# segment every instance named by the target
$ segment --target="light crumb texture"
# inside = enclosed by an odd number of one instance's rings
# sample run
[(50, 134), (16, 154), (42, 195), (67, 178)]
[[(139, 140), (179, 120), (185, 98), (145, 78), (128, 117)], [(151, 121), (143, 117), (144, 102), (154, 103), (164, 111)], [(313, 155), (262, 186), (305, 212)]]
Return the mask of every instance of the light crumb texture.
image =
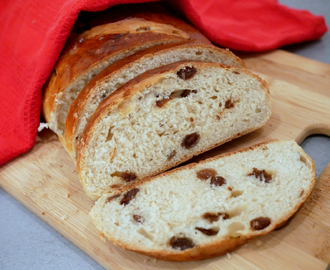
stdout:
[[(77, 162), (79, 175), (87, 194), (94, 199), (116, 187), (121, 187), (130, 182), (145, 178), (166, 170), (198, 154), (239, 136), (261, 127), (270, 117), (270, 98), (267, 87), (261, 79), (245, 70), (237, 68), (228, 68), (216, 63), (186, 62), (182, 63), (174, 63), (168, 72), (166, 67), (152, 76), (148, 76), (142, 81), (137, 77), (137, 83), (130, 87), (130, 96), (113, 105), (109, 96), (110, 107), (100, 106), (94, 115), (93, 124), (83, 131), (88, 139), (82, 138), (80, 152)], [(191, 78), (184, 80), (177, 75), (193, 69), (197, 70)]]
[(194, 61), (217, 62), (229, 66), (244, 67), (243, 62), (231, 53), (213, 46), (192, 44), (184, 44), (167, 49), (160, 49), (164, 46), (155, 46), (160, 48), (158, 52), (147, 53), (136, 59), (130, 63), (128, 63), (116, 71), (111, 73), (98, 81), (94, 87), (90, 89), (88, 95), (85, 95), (84, 91), (82, 91), (82, 97), (78, 96), (77, 100), (73, 104), (70, 109), (69, 114), (71, 113), (75, 114), (75, 127), (70, 127), (71, 123), (66, 123), (66, 129), (73, 129), (73, 133), (69, 138), (65, 138), (73, 145), (73, 149), (72, 149), (74, 160), (76, 156), (76, 143), (78, 140), (91, 116), (99, 106), (100, 102), (125, 83), (146, 71), (152, 69), (175, 62), (184, 60), (189, 61)]
[[(197, 164), (193, 164), (165, 173), (135, 187), (136, 194), (128, 198), (128, 190), (116, 195), (105, 195), (99, 199), (89, 215), (99, 230), (103, 232), (110, 241), (125, 248), (163, 259), (178, 260), (188, 260), (201, 259), (218, 255), (229, 254), (228, 243), (236, 241), (241, 244), (247, 239), (270, 232), (293, 215), (309, 195), (315, 183), (315, 174), (313, 162), (294, 141), (272, 141), (246, 150), (210, 159)], [(215, 171), (214, 175), (202, 180), (199, 173), (206, 169)], [(217, 184), (213, 179), (223, 177), (222, 185)], [(256, 170), (261, 173), (255, 174)]]

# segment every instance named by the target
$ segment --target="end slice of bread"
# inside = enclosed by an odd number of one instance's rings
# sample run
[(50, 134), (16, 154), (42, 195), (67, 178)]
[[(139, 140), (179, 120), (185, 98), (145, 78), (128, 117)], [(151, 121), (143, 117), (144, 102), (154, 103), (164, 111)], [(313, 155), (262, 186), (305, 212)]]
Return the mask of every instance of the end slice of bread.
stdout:
[(121, 192), (104, 195), (97, 201), (90, 214), (95, 225), (111, 242), (124, 248), (148, 255), (160, 259), (178, 261), (186, 261), (204, 259), (225, 254), (242, 245), (249, 239), (266, 234), (283, 225), (299, 208), (310, 194), (315, 184), (316, 177), (313, 160), (293, 141), (271, 141), (242, 150), (205, 160), (197, 164), (190, 164), (149, 179)]
[(155, 175), (187, 160), (194, 156), (256, 129), (264, 125), (270, 116), (270, 97), (266, 83), (257, 76), (244, 69), (233, 67), (226, 67), (218, 63), (190, 62), (178, 62), (148, 71), (134, 78), (103, 100), (88, 122), (79, 142), (78, 146), (77, 169), (82, 183), (87, 195), (94, 199), (114, 189), (123, 187), (150, 176)]

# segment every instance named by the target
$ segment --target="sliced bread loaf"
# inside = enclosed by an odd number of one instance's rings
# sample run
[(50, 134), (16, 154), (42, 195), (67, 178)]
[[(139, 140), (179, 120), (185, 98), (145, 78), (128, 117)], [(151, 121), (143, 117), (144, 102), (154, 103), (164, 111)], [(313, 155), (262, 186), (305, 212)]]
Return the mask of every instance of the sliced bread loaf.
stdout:
[[(94, 77), (102, 70), (117, 61), (136, 52), (154, 46), (174, 42), (181, 42), (189, 39), (189, 35), (180, 30), (174, 35), (168, 35), (168, 31), (172, 31), (172, 26), (163, 25), (163, 32), (154, 32), (149, 30), (138, 32), (130, 33), (125, 22), (116, 22), (112, 26), (118, 33), (102, 34), (102, 29), (106, 33), (109, 27), (111, 30), (111, 25), (105, 25), (94, 28), (83, 34), (87, 39), (81, 37), (75, 44), (75, 45), (60, 57), (48, 81), (44, 86), (43, 93), (43, 114), (51, 129), (60, 136), (64, 136), (65, 121), (71, 102), (75, 99), (82, 88)], [(145, 21), (141, 20), (141, 25), (145, 25)], [(122, 23), (122, 27), (117, 26)]]
[(132, 187), (121, 192), (104, 195), (97, 201), (90, 214), (95, 225), (111, 242), (124, 248), (165, 260), (181, 261), (198, 260), (225, 254), (242, 245), (249, 239), (268, 233), (281, 226), (294, 214), (307, 198), (311, 192), (315, 183), (316, 176), (313, 162), (294, 141), (273, 141), (233, 153), (223, 155), (173, 170), (139, 183)]
[(214, 147), (261, 127), (270, 118), (270, 97), (266, 83), (257, 76), (244, 69), (224, 66), (218, 63), (192, 62), (176, 62), (156, 69), (150, 70), (134, 78), (111, 94), (108, 98), (104, 99), (90, 119), (78, 143), (77, 169), (82, 183), (87, 195), (94, 199), (116, 188), (120, 188), (149, 176), (155, 175)]
[(75, 161), (76, 157), (76, 143), (79, 139), (88, 121), (99, 105), (101, 101), (118, 88), (130, 80), (148, 70), (152, 69), (175, 62), (184, 60), (191, 61), (195, 60), (209, 62), (218, 62), (228, 66), (245, 67), (242, 60), (229, 51), (221, 49), (211, 45), (197, 44), (194, 41), (180, 43), (170, 44), (156, 46), (136, 53), (120, 60), (111, 65), (94, 78), (82, 89), (77, 97), (71, 104), (65, 125), (65, 147)]

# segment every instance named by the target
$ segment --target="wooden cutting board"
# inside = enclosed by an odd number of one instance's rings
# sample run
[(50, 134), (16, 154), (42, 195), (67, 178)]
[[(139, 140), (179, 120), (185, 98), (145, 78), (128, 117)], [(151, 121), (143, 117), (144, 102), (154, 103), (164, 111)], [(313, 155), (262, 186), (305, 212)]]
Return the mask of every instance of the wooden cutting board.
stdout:
[[(88, 215), (93, 203), (83, 192), (73, 163), (54, 134), (47, 130), (39, 133), (34, 147), (28, 152), (0, 167), (0, 186), (38, 216), (107, 269), (257, 269), (325, 269), (330, 261), (330, 163), (317, 182), (317, 185), (309, 199), (285, 227), (249, 242), (231, 254), (216, 258), (202, 261), (177, 263), (160, 261), (119, 248), (104, 240), (92, 224)], [(269, 122), (261, 129), (202, 155), (199, 159), (240, 148), (271, 139), (294, 139), (299, 143), (308, 135), (316, 133), (330, 135), (330, 66), (282, 51), (277, 50), (270, 53), (243, 55), (248, 67), (267, 81), (273, 98), (272, 109), (273, 113)]]

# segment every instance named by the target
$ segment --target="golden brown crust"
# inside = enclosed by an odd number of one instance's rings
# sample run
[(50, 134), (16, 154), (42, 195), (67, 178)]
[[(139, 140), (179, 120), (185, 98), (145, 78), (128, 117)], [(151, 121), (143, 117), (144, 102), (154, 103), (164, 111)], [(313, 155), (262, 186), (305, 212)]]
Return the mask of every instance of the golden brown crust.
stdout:
[[(196, 246), (194, 248), (179, 252), (175, 251), (158, 251), (138, 248), (135, 246), (114, 239), (112, 235), (106, 234), (107, 238), (113, 243), (122, 247), (125, 249), (130, 250), (153, 257), (159, 259), (171, 261), (188, 261), (201, 260), (223, 255), (234, 250), (253, 238), (267, 234), (272, 231), (281, 227), (296, 213), (310, 195), (314, 187), (316, 180), (315, 164), (311, 158), (306, 153), (305, 156), (312, 164), (313, 178), (309, 187), (300, 199), (300, 202), (285, 216), (273, 223), (265, 229), (261, 231), (252, 231), (248, 235), (243, 235), (237, 238), (229, 238), (211, 243), (211, 244)], [(177, 172), (194, 168), (197, 164), (203, 164), (229, 156), (248, 151), (251, 151), (257, 148), (280, 140), (273, 140), (264, 142), (229, 153), (222, 154), (215, 157), (209, 158), (198, 163), (192, 163), (163, 173), (154, 177), (150, 177), (141, 182), (137, 182), (115, 193), (118, 194), (123, 193), (133, 188), (136, 188), (145, 184), (151, 181), (155, 181), (159, 178), (170, 175)], [(93, 221), (97, 227), (97, 223), (93, 220)], [(116, 194), (114, 193), (110, 195)]]
[(65, 126), (65, 130), (66, 148), (72, 157), (73, 156), (74, 148), (73, 142), (76, 131), (76, 126), (78, 123), (78, 117), (75, 116), (80, 115), (82, 109), (85, 105), (95, 86), (102, 84), (108, 78), (117, 72), (122, 68), (147, 55), (152, 55), (157, 57), (157, 53), (161, 53), (165, 51), (170, 50), (174, 48), (192, 48), (211, 49), (228, 56), (228, 58), (236, 59), (237, 63), (244, 67), (245, 67), (244, 62), (229, 51), (218, 48), (214, 46), (197, 43), (193, 40), (167, 44), (155, 46), (136, 53), (130, 56), (124, 58), (116, 62), (105, 69), (90, 81), (80, 92), (77, 98), (72, 102), (66, 121)]
[[(197, 67), (197, 70), (204, 67), (210, 67), (210, 66), (223, 68), (227, 70), (237, 71), (243, 73), (247, 73), (256, 79), (264, 86), (267, 102), (270, 106), (270, 96), (268, 87), (261, 78), (245, 69), (225, 66), (219, 63), (213, 63), (186, 61), (180, 61), (151, 70), (149, 70), (131, 80), (118, 89), (101, 102), (99, 106), (88, 122), (82, 134), (77, 146), (77, 170), (79, 174), (81, 170), (81, 166), (84, 161), (82, 153), (86, 152), (84, 148), (88, 145), (94, 131), (94, 127), (103, 117), (122, 105), (125, 101), (130, 99), (135, 94), (141, 91), (146, 87), (154, 82), (156, 82), (161, 79), (164, 73), (172, 73), (186, 66), (193, 66)], [(191, 158), (216, 147), (255, 130), (261, 127), (261, 125), (237, 134), (226, 140), (215, 144), (211, 146), (193, 154), (189, 153), (179, 161), (167, 164), (167, 166), (154, 172), (153, 175), (160, 173), (176, 166)], [(85, 190), (88, 196), (93, 199), (99, 198), (102, 194), (92, 194), (86, 190)], [(84, 186), (85, 185), (83, 176), (79, 178)]]
[(100, 25), (114, 22), (127, 19), (128, 18), (139, 18), (158, 23), (167, 24), (171, 25), (187, 33), (193, 39), (199, 40), (201, 42), (207, 44), (212, 44), (209, 40), (195, 28), (182, 18), (179, 18), (162, 3), (158, 2), (159, 3), (148, 3), (132, 4), (118, 5), (101, 12), (81, 12), (70, 36), (66, 50), (70, 48), (74, 42), (81, 33), (94, 27)]

